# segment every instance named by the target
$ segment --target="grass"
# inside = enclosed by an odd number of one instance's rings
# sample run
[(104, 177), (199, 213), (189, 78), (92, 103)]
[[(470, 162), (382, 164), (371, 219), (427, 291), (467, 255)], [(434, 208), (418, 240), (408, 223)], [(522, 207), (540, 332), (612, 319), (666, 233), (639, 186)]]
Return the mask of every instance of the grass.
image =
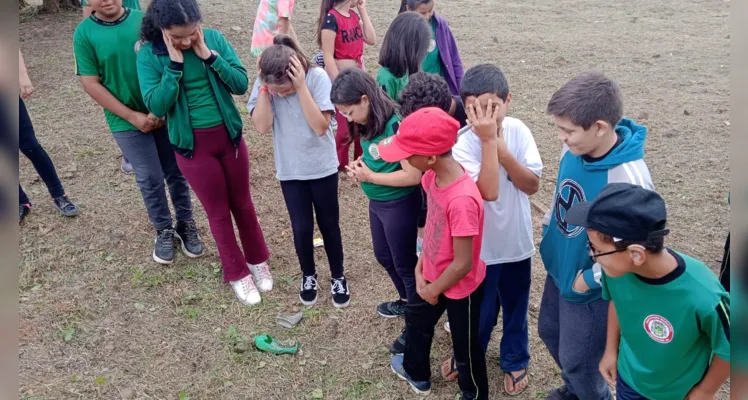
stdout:
[[(27, 104), (38, 136), (62, 176), (66, 191), (81, 206), (81, 215), (74, 219), (58, 218), (33, 167), (23, 156), (20, 160), (20, 180), (35, 206), (19, 231), (19, 399), (117, 399), (125, 388), (135, 393), (135, 399), (306, 399), (405, 400), (418, 398), (389, 369), (388, 347), (402, 327), (402, 320), (386, 320), (376, 315), (376, 304), (397, 296), (384, 270), (373, 260), (366, 200), (354, 182), (341, 180), (339, 193), (347, 278), (351, 284), (352, 306), (336, 311), (330, 303), (327, 262), (322, 249), (315, 251), (321, 289), (318, 305), (308, 308), (298, 303), (299, 270), (288, 217), (273, 166), (272, 136), (253, 132), (245, 108), (247, 95), (235, 98), (245, 124), (244, 137), (250, 151), (252, 195), (270, 249), (275, 288), (258, 307), (241, 307), (224, 281), (203, 208), (193, 196), (198, 227), (206, 243), (207, 255), (195, 260), (178, 255), (173, 265), (161, 266), (150, 261), (154, 235), (133, 178), (119, 172), (119, 151), (106, 127), (101, 109), (83, 92), (71, 69), (74, 62), (70, 42), (80, 14), (35, 15), (20, 23), (20, 44), (37, 91)], [(730, 146), (729, 109), (729, 2), (630, 1), (601, 10), (597, 2), (531, 0), (533, 1), (473, 3), (438, 1), (438, 12), (449, 19), (465, 68), (483, 62), (497, 63), (506, 74), (513, 94), (510, 115), (521, 119), (532, 130), (545, 165), (539, 191), (533, 198), (538, 204), (549, 205), (553, 191), (560, 147), (552, 121), (543, 111), (551, 94), (570, 77), (590, 69), (600, 69), (621, 83), (627, 115), (650, 127), (645, 155), (656, 186), (667, 202), (672, 246), (717, 267), (729, 222), (726, 200), (730, 168), (723, 158)], [(535, 255), (530, 306), (530, 387), (519, 399), (541, 399), (562, 381), (556, 366), (535, 332), (544, 272), (540, 258)], [(248, 55), (251, 27), (257, 3), (222, 0), (201, 3), (205, 26), (219, 28), (236, 49), (253, 79), (255, 60)], [(301, 355), (275, 356), (254, 351), (250, 342), (243, 353), (235, 352), (227, 335), (231, 326), (245, 342), (261, 332), (302, 342)], [(431, 358), (434, 391), (428, 399), (453, 400), (458, 387), (439, 378), (438, 366), (450, 354), (451, 341), (439, 324), (436, 331)], [(293, 25), (307, 54), (315, 52), (313, 35), (318, 3), (305, 0), (297, 2)], [(400, 2), (384, 0), (368, 7), (380, 42)], [(498, 356), (499, 324), (486, 357), (492, 398), (502, 398)], [(276, 314), (305, 312), (301, 324), (290, 330), (276, 325)], [(366, 48), (365, 65), (375, 73), (379, 47)], [(538, 241), (540, 215), (533, 213)], [(688, 52), (678, 45), (688, 39)], [(727, 399), (725, 387), (718, 398)]]

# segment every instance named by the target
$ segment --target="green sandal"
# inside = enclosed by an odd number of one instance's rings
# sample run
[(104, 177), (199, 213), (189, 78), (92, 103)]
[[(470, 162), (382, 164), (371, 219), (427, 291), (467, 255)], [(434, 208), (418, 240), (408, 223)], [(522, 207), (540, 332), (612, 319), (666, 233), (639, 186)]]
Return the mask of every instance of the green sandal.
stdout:
[(259, 350), (276, 354), (294, 354), (298, 352), (299, 348), (299, 341), (280, 341), (273, 338), (269, 335), (265, 334), (263, 335), (259, 335), (254, 338), (255, 345)]

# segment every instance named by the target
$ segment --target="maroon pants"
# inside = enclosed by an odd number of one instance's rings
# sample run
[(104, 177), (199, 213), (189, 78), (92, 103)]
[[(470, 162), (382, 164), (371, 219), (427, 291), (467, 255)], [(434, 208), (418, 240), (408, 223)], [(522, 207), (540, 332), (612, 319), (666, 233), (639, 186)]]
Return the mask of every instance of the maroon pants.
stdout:
[[(216, 242), (223, 270), (224, 281), (237, 281), (250, 274), (247, 263), (258, 264), (269, 260), (269, 253), (256, 213), (250, 193), (248, 152), (243, 138), (237, 148), (232, 145), (225, 124), (211, 128), (194, 130), (194, 150), (192, 159), (177, 155), (177, 163), (182, 173), (192, 187), (207, 214), (211, 232)], [(240, 249), (236, 239), (232, 222), (232, 213), (236, 222), (243, 250)]]
[[(350, 143), (348, 143), (349, 137), (348, 123), (347, 118), (340, 113), (336, 111), (335, 116), (337, 122), (336, 147), (339, 160), (339, 170), (344, 171), (346, 166), (349, 164), (349, 159)], [(363, 155), (360, 139), (357, 139), (353, 142), (354, 146), (354, 161)]]

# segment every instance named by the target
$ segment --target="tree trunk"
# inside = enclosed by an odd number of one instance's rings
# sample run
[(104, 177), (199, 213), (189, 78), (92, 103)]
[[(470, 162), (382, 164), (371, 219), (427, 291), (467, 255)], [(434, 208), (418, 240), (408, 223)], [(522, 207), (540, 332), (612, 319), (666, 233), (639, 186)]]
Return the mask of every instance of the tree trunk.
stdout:
[(45, 13), (58, 13), (60, 9), (60, 0), (43, 0), (42, 9)]

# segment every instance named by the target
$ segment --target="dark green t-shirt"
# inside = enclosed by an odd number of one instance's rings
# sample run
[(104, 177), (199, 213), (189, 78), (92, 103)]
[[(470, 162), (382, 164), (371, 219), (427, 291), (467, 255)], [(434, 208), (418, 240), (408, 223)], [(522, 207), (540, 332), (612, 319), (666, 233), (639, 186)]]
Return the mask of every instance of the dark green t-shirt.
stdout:
[[(361, 143), (363, 150), (363, 161), (373, 172), (380, 173), (391, 173), (402, 169), (401, 163), (389, 163), (381, 159), (378, 149), (379, 142), (397, 133), (401, 119), (398, 114), (393, 114), (386, 124), (384, 132), (371, 140), (367, 141), (362, 140)], [(362, 181), (361, 186), (366, 196), (371, 200), (384, 201), (399, 199), (413, 192), (418, 186), (404, 187), (395, 187), (379, 185)]]
[[(148, 113), (142, 98), (137, 75), (135, 46), (139, 39), (141, 23), (144, 16), (143, 12), (126, 8), (124, 14), (118, 20), (110, 22), (97, 19), (94, 14), (80, 22), (74, 33), (73, 42), (76, 74), (80, 76), (98, 76), (102, 85), (114, 95), (117, 99), (130, 109), (144, 113)], [(104, 110), (107, 123), (112, 132), (138, 130), (133, 125), (108, 110)]]
[(376, 80), (379, 85), (392, 100), (399, 102), (399, 95), (407, 84), (409, 79), (407, 74), (402, 77), (397, 77), (393, 75), (387, 67), (380, 67), (377, 74)]
[(432, 36), (428, 50), (421, 66), (423, 72), (443, 76), (443, 70), (439, 50), (436, 43), (436, 23), (435, 18), (431, 18), (430, 23), (432, 31)]
[(658, 399), (683, 399), (690, 389), (702, 379), (709, 366), (713, 353), (729, 362), (730, 358), (730, 296), (723, 289), (714, 273), (703, 263), (695, 259), (667, 249), (676, 259), (679, 265), (673, 272), (659, 279), (647, 279), (631, 273), (613, 279), (603, 273), (602, 286), (602, 295), (604, 299), (613, 301), (621, 330), (618, 364), (618, 372), (625, 382), (645, 398)]
[(184, 61), (184, 73), (182, 79), (183, 86), (187, 98), (189, 110), (190, 122), (193, 129), (199, 129), (215, 127), (223, 123), (223, 119), (218, 106), (217, 101), (208, 77), (208, 66), (196, 55), (192, 49), (183, 51)]
[[(122, 0), (122, 6), (128, 8), (135, 10), (141, 10), (140, 3), (139, 5), (139, 0)], [(81, 0), (81, 5), (84, 6), (88, 6), (88, 4), (86, 0)]]

